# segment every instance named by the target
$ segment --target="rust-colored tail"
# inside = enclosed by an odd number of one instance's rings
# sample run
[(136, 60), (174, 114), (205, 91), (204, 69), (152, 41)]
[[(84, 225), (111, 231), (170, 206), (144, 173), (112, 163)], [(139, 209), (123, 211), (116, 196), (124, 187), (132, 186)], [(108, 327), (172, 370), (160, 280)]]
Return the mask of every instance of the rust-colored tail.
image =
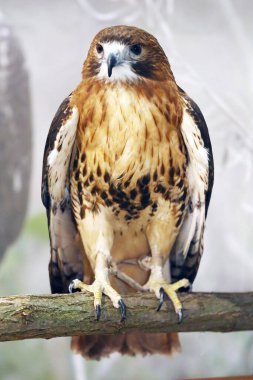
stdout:
[(80, 354), (84, 357), (89, 359), (98, 360), (104, 357), (108, 357), (111, 353), (116, 352), (132, 356), (139, 354), (144, 356), (148, 354), (170, 354), (179, 350), (180, 346), (178, 335), (177, 333), (161, 333), (157, 334), (153, 333), (132, 333), (114, 336), (104, 335), (95, 335), (77, 336), (72, 338), (71, 348), (75, 352)]
[[(72, 338), (71, 348), (75, 352), (80, 354), (84, 357), (90, 359), (98, 360), (104, 357), (108, 357), (111, 353), (116, 352), (127, 355), (132, 356), (139, 354), (144, 356), (148, 354), (171, 354), (180, 350), (180, 345), (179, 338), (177, 333), (151, 333), (135, 332), (122, 335), (94, 335), (76, 336)], [(149, 273), (143, 272), (140, 268), (136, 266), (129, 268), (123, 265), (119, 267), (122, 270), (140, 283), (146, 283)], [(119, 280), (111, 277), (111, 284), (121, 295), (134, 291), (134, 290)]]

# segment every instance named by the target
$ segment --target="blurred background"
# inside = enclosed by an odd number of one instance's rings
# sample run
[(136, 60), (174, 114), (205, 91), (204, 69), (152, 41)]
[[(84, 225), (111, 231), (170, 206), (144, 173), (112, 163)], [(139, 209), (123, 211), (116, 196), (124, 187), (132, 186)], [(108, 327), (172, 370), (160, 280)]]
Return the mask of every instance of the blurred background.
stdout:
[[(49, 245), (45, 213), (40, 198), (40, 186), (43, 150), (50, 123), (60, 103), (79, 84), (82, 64), (86, 56), (89, 45), (96, 32), (108, 25), (127, 24), (142, 27), (156, 36), (167, 54), (178, 84), (198, 103), (206, 119), (212, 142), (215, 161), (215, 184), (208, 217), (205, 238), (205, 251), (194, 287), (195, 291), (253, 291), (253, 202), (252, 198), (253, 176), (253, 124), (252, 120), (253, 82), (253, 2), (249, 0), (45, 0), (0, 0), (0, 256), (0, 295), (45, 293), (50, 292), (47, 269), (49, 254)], [(152, 356), (144, 358), (121, 357), (116, 354), (99, 362), (86, 362), (81, 358), (71, 354), (67, 337), (49, 341), (37, 340), (4, 343), (0, 343), (0, 380), (40, 380), (133, 379), (180, 379), (184, 377), (224, 376), (253, 374), (253, 332), (240, 332), (227, 334), (211, 333), (181, 333), (182, 353), (172, 357)]]

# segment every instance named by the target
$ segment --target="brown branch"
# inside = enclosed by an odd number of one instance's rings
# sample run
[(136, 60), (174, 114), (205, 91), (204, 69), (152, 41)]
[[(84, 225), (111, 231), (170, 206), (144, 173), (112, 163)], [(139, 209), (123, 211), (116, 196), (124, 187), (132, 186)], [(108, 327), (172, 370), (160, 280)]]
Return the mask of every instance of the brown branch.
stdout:
[(135, 293), (124, 297), (127, 308), (127, 320), (121, 324), (119, 310), (115, 309), (105, 296), (103, 300), (101, 320), (96, 322), (92, 296), (80, 293), (61, 295), (43, 295), (13, 296), (0, 298), (0, 341), (16, 340), (32, 338), (48, 338), (64, 336), (91, 334), (119, 334), (139, 330), (151, 332), (160, 332), (179, 331), (183, 332), (204, 331), (216, 331), (223, 332), (245, 330), (253, 330), (253, 292), (249, 293), (203, 293), (179, 294), (184, 306), (184, 318), (181, 324), (177, 324), (177, 318), (169, 301), (164, 304), (160, 312), (156, 312), (157, 301), (152, 294)]

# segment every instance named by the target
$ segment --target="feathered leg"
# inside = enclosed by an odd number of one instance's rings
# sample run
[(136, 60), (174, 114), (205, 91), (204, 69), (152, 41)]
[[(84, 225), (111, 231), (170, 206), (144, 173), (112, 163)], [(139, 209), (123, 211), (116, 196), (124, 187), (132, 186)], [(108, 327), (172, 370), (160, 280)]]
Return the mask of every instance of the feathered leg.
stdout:
[(84, 219), (79, 219), (77, 222), (78, 227), (85, 251), (87, 257), (93, 270), (95, 279), (91, 285), (88, 285), (77, 279), (73, 280), (69, 287), (70, 293), (77, 288), (83, 292), (90, 292), (94, 294), (94, 306), (96, 311), (97, 319), (99, 320), (101, 312), (101, 307), (102, 295), (103, 293), (110, 298), (115, 308), (120, 308), (121, 316), (121, 320), (126, 319), (126, 307), (119, 293), (114, 290), (110, 283), (109, 276), (109, 269), (111, 261), (111, 256), (110, 252), (113, 244), (113, 231), (110, 225), (106, 220), (102, 213), (95, 214), (87, 211), (86, 215)]
[(166, 294), (170, 299), (178, 316), (179, 322), (182, 320), (182, 305), (176, 293), (177, 290), (184, 287), (188, 287), (190, 284), (187, 279), (182, 279), (172, 284), (170, 284), (164, 273), (163, 268), (176, 238), (177, 234), (177, 230), (173, 225), (169, 227), (168, 222), (165, 222), (160, 219), (156, 219), (149, 224), (146, 231), (146, 235), (148, 239), (151, 250), (152, 258), (150, 276), (148, 282), (144, 285), (144, 289), (148, 289), (149, 291), (154, 292), (159, 301), (157, 311), (159, 311), (164, 301), (164, 295)]

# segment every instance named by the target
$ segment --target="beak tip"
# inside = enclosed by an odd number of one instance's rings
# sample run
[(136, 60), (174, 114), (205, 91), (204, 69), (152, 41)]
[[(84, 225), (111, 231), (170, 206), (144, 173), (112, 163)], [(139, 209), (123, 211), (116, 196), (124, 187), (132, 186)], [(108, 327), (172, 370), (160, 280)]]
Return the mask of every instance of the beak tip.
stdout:
[(113, 66), (114, 68), (117, 64), (117, 59), (114, 54), (110, 54), (107, 61), (108, 67), (108, 77), (111, 77), (112, 73)]

